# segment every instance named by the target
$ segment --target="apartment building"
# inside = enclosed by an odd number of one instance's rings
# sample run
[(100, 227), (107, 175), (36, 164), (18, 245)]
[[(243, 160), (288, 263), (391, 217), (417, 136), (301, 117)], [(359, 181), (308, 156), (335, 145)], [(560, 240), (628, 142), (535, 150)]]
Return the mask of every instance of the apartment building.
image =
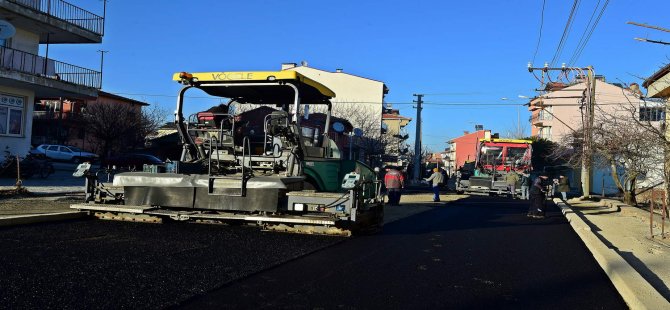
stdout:
[(387, 108), (382, 115), (382, 121), (386, 128), (385, 132), (386, 142), (385, 155), (383, 159), (383, 165), (390, 165), (406, 167), (411, 159), (408, 154), (409, 150), (406, 141), (409, 137), (409, 135), (404, 129), (411, 121), (413, 119), (401, 116), (398, 109)]
[[(532, 135), (564, 145), (568, 145), (574, 141), (575, 133), (581, 130), (585, 112), (583, 99), (587, 84), (582, 80), (572, 84), (552, 83), (547, 84), (544, 94), (530, 100), (529, 110), (532, 114), (530, 119)], [(631, 87), (625, 88), (617, 83), (608, 83), (604, 77), (597, 75), (595, 83), (595, 126), (598, 126), (598, 115), (616, 115), (622, 117), (631, 117), (631, 109), (635, 110), (635, 117), (645, 121), (658, 122), (662, 120), (664, 113), (663, 108), (658, 103), (645, 100), (642, 97), (637, 84), (633, 83)], [(595, 167), (591, 172), (591, 193), (617, 194), (618, 190), (611, 177), (611, 172), (609, 168)], [(564, 172), (572, 175), (571, 179), (576, 180), (581, 179), (579, 170)], [(573, 187), (580, 188), (579, 182), (573, 182)]]
[[(89, 99), (96, 98), (101, 87), (101, 72), (49, 58), (47, 46), (57, 44), (101, 43), (104, 32), (104, 18), (62, 0), (0, 0), (0, 64), (0, 149), (19, 155), (24, 155), (30, 150), (34, 104), (45, 98), (59, 98), (63, 97)], [(40, 55), (40, 46), (44, 46), (44, 55)]]
[[(585, 110), (581, 108), (583, 104), (583, 94), (586, 88), (586, 82), (579, 82), (570, 85), (559, 83), (551, 83), (545, 88), (546, 93), (530, 100), (529, 110), (532, 114), (529, 119), (531, 126), (531, 134), (557, 143), (567, 143), (571, 138), (572, 134), (582, 128), (582, 114)], [(641, 109), (643, 116), (650, 115), (645, 109), (653, 109), (653, 106), (649, 106), (640, 96), (618, 84), (608, 84), (602, 76), (596, 79), (595, 103), (596, 108), (594, 113), (606, 113), (612, 115), (620, 113), (628, 115), (624, 110), (633, 105)]]

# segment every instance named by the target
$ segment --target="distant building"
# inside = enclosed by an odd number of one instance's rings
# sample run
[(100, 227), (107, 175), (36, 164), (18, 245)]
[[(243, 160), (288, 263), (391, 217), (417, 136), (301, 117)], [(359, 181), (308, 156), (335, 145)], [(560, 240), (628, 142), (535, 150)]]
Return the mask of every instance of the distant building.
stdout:
[(384, 132), (386, 144), (383, 160), (383, 164), (395, 166), (406, 167), (411, 159), (408, 155), (409, 148), (405, 141), (409, 138), (409, 134), (404, 129), (411, 121), (413, 119), (402, 116), (397, 109), (386, 109), (385, 113), (382, 116), (382, 121), (386, 128), (385, 132)]
[(34, 103), (46, 98), (58, 98), (62, 97), (88, 99), (97, 97), (98, 91), (101, 87), (101, 72), (49, 58), (45, 51), (45, 56), (38, 55), (40, 47), (57, 44), (102, 43), (104, 19), (86, 10), (63, 1), (58, 1), (61, 9), (55, 10), (48, 5), (56, 1), (18, 0), (0, 1), (0, 10), (3, 19), (17, 29), (13, 36), (0, 40), (0, 116), (0, 149), (7, 150), (14, 154), (24, 155), (30, 150), (31, 142)]
[(91, 99), (72, 99), (68, 98), (46, 99), (42, 99), (36, 102), (34, 106), (32, 139), (31, 143), (34, 145), (45, 144), (63, 144), (76, 146), (85, 150), (97, 153), (100, 148), (100, 143), (93, 137), (87, 134), (85, 124), (83, 121), (82, 114), (86, 108), (96, 104), (113, 104), (128, 105), (136, 114), (140, 115), (142, 107), (150, 105), (146, 103), (102, 91), (99, 91), (97, 98)]

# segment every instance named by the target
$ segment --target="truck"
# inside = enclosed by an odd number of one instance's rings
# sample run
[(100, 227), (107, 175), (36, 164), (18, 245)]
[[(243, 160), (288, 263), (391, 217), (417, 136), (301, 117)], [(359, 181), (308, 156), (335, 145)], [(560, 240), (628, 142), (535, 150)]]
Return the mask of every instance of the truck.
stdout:
[[(532, 159), (532, 140), (487, 138), (479, 140), (476, 147), (476, 152), (475, 161), (465, 165), (457, 172), (456, 183), (456, 192), (461, 193), (490, 195), (495, 194), (500, 195), (506, 193), (510, 193), (505, 179), (509, 173), (515, 173), (519, 174), (531, 172), (532, 168), (531, 157)], [(517, 181), (516, 194), (520, 194), (520, 183)]]
[[(164, 220), (191, 221), (210, 223), (251, 223), (268, 230), (304, 233), (350, 236), (353, 232), (377, 232), (383, 226), (383, 199), (378, 171), (359, 161), (341, 158), (338, 146), (329, 135), (332, 106), (331, 99), (337, 95), (326, 86), (295, 71), (276, 71), (174, 73), (173, 80), (183, 85), (178, 94), (174, 120), (180, 139), (182, 150), (179, 160), (168, 162), (162, 170), (148, 165), (140, 172), (127, 172), (115, 174), (111, 182), (100, 182), (99, 172), (92, 172), (90, 165), (82, 163), (75, 174), (86, 178), (86, 202), (73, 204), (71, 208), (83, 211), (102, 219), (160, 222)], [(230, 99), (228, 104), (273, 106), (263, 118), (262, 142), (252, 149), (249, 136), (244, 136), (240, 126), (244, 126), (233, 114), (214, 112), (197, 112), (185, 117), (186, 93), (193, 90), (200, 90), (211, 96)], [(300, 123), (304, 116), (305, 105), (325, 105), (327, 113), (321, 133), (303, 128)]]

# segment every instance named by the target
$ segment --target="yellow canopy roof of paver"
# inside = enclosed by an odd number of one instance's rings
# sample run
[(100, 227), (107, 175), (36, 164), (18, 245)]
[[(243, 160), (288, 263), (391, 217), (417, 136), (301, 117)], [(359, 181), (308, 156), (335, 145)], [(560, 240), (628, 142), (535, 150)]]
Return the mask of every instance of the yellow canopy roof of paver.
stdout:
[(481, 137), (480, 142), (509, 143), (523, 143), (530, 144), (534, 141), (530, 140), (518, 139), (495, 138), (482, 138)]
[[(261, 103), (259, 102), (272, 103), (267, 101), (291, 102), (294, 95), (293, 91), (288, 87), (281, 85), (273, 85), (276, 87), (270, 87), (278, 81), (282, 81), (290, 83), (298, 88), (301, 100), (306, 101), (306, 103), (324, 101), (329, 99), (335, 97), (335, 93), (326, 86), (306, 77), (298, 72), (287, 70), (285, 71), (251, 71), (229, 72), (208, 72), (190, 73), (182, 72), (173, 74), (173, 80), (178, 81), (191, 79), (193, 85), (197, 87), (203, 84), (208, 84), (208, 86), (199, 88), (211, 95), (235, 99), (244, 102)], [(223, 85), (219, 87), (214, 84), (240, 84), (238, 87), (230, 87)], [(259, 86), (258, 84), (268, 83), (268, 86)], [(247, 86), (242, 86), (245, 84), (254, 84)]]

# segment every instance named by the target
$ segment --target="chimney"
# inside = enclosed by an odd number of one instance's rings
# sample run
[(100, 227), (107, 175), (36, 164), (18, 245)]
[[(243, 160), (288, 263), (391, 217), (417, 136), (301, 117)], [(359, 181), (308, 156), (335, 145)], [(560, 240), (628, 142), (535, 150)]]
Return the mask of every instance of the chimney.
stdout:
[(337, 70), (336, 68), (336, 73), (342, 73), (343, 71), (343, 69), (339, 68)]
[(282, 63), (281, 66), (281, 70), (285, 70), (293, 68), (294, 68), (298, 65), (295, 63)]

